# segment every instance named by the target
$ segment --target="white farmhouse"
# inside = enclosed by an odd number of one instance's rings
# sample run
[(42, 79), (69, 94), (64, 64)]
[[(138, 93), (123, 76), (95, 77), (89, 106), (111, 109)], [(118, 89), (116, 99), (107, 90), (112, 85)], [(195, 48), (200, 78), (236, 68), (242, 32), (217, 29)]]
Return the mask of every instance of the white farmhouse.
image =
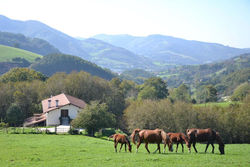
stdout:
[(34, 114), (34, 116), (27, 119), (26, 120), (24, 124), (26, 126), (31, 126), (37, 124), (45, 124), (46, 122), (46, 126), (68, 125), (69, 125), (71, 121), (71, 120), (75, 119), (80, 110), (84, 108), (86, 104), (83, 100), (76, 98), (66, 94), (62, 93), (62, 94), (57, 95), (43, 100), (42, 103), (43, 113), (41, 114)]

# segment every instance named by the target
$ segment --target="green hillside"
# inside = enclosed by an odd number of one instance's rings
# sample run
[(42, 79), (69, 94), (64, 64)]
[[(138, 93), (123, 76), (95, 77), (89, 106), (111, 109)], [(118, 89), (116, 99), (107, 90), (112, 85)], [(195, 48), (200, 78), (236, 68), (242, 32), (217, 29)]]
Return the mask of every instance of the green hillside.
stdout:
[(183, 83), (184, 83), (190, 87), (192, 92), (200, 88), (204, 85), (214, 85), (217, 90), (220, 96), (224, 96), (231, 95), (236, 87), (241, 84), (250, 80), (250, 54), (242, 54), (242, 55), (232, 58), (222, 62), (209, 64), (184, 66), (177, 66), (173, 68), (163, 71), (157, 72), (156, 75), (162, 78), (167, 81), (169, 87), (174, 88), (172, 87), (177, 87)]
[(10, 62), (14, 61), (11, 59), (15, 58), (19, 58), (17, 57), (23, 58), (30, 62), (34, 62), (36, 58), (42, 58), (42, 56), (31, 52), (16, 48), (2, 45), (0, 45), (0, 62)]
[(110, 71), (106, 69), (104, 69), (91, 62), (81, 59), (80, 57), (62, 54), (52, 54), (50, 55), (44, 56), (41, 60), (37, 61), (31, 65), (31, 69), (32, 68), (48, 76), (50, 76), (57, 72), (63, 72), (70, 73), (74, 71), (84, 71), (89, 73), (92, 75), (98, 76), (108, 80), (109, 80), (116, 76)]

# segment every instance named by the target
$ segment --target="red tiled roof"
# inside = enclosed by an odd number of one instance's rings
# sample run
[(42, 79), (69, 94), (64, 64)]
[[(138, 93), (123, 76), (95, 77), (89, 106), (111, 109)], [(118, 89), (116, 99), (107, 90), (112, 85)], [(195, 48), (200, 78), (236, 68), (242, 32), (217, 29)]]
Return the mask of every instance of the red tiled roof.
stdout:
[[(43, 113), (48, 112), (54, 110), (63, 106), (71, 104), (80, 108), (84, 108), (86, 104), (83, 100), (79, 99), (69, 95), (63, 93), (58, 95), (57, 95), (46, 99), (42, 101)], [(49, 108), (48, 104), (50, 99), (51, 101), (51, 105)], [(56, 100), (58, 100), (58, 106), (56, 106)]]
[(37, 124), (41, 122), (46, 121), (46, 117), (45, 113), (41, 113), (43, 114), (34, 114), (33, 116), (26, 119), (25, 120), (23, 125), (26, 126), (31, 126)]

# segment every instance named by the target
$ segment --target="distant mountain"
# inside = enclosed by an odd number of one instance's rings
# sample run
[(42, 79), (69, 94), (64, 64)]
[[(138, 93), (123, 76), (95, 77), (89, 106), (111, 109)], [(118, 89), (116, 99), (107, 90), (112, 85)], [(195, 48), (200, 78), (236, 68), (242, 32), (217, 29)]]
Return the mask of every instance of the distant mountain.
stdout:
[(51, 54), (53, 55), (49, 55), (45, 56), (40, 60), (33, 63), (30, 67), (48, 76), (50, 76), (56, 73), (57, 72), (63, 72), (70, 73), (74, 71), (78, 72), (80, 71), (84, 71), (89, 73), (92, 75), (98, 76), (105, 79), (109, 80), (116, 76), (111, 72), (100, 67), (88, 61), (82, 59), (76, 56), (67, 55), (63, 54)]
[(57, 48), (63, 53), (75, 55), (79, 56), (85, 59), (88, 59), (89, 55), (81, 48), (81, 45), (80, 40), (78, 40), (65, 34), (46, 25), (38, 21), (32, 21), (34, 20), (27, 21), (23, 21), (13, 20), (1, 15), (0, 16), (0, 31), (15, 33), (20, 33), (26, 36), (34, 38), (39, 38), (47, 41), (51, 44)]
[(33, 38), (25, 37), (25, 36), (21, 34), (17, 34), (6, 32), (0, 32), (0, 44), (13, 47), (22, 49), (35, 53), (42, 55), (45, 55), (55, 53), (60, 53), (60, 51), (46, 41), (38, 38)]
[(15, 33), (20, 33), (33, 38), (40, 38), (47, 41), (57, 48), (63, 53), (74, 55), (78, 56), (86, 60), (92, 61), (92, 62), (105, 68), (109, 68), (117, 72), (120, 72), (128, 69), (135, 68), (152, 68), (153, 65), (150, 60), (142, 56), (139, 56), (123, 48), (117, 47), (99, 40), (95, 39), (87, 39), (79, 38), (77, 39), (69, 36), (46, 25), (40, 22), (36, 21), (22, 21), (12, 20), (4, 16), (0, 16), (0, 31), (3, 31)]
[(187, 64), (202, 64), (221, 60), (225, 60), (232, 57), (245, 53), (250, 52), (250, 49), (240, 49), (222, 45), (221, 44), (211, 43), (189, 40), (182, 39), (169, 36), (157, 35), (150, 35), (146, 37), (138, 37), (127, 35), (109, 35), (101, 34), (93, 37), (93, 38), (101, 40), (109, 43), (116, 46), (122, 47), (131, 51), (138, 55), (142, 55), (146, 57), (151, 59), (157, 65), (180, 64), (184, 65)]
[(137, 55), (121, 47), (116, 47), (112, 45), (97, 39), (90, 38), (82, 41), (82, 46), (86, 52), (90, 55), (91, 55), (90, 61), (94, 62), (99, 65), (110, 69), (114, 71), (121, 72), (125, 70), (133, 69), (137, 68), (141, 68), (145, 69), (152, 68), (152, 66), (154, 66), (149, 59), (142, 56)]

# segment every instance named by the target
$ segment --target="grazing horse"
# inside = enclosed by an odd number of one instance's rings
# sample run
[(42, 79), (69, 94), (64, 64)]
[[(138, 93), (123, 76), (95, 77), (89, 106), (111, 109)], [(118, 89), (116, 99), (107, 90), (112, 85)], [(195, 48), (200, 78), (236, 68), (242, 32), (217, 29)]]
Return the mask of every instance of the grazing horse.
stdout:
[(167, 133), (167, 134), (169, 137), (172, 144), (175, 143), (177, 144), (176, 149), (176, 153), (178, 150), (178, 145), (181, 144), (182, 148), (182, 152), (184, 152), (183, 142), (185, 142), (187, 147), (188, 147), (188, 140), (187, 136), (183, 133)]
[(205, 150), (205, 154), (207, 150), (210, 143), (212, 146), (212, 153), (214, 153), (214, 146), (213, 144), (215, 140), (216, 140), (219, 145), (219, 150), (221, 154), (224, 154), (224, 144), (218, 132), (215, 131), (210, 128), (206, 129), (196, 129), (192, 128), (194, 129), (187, 129), (186, 132), (189, 140), (188, 144), (189, 150), (190, 153), (191, 149), (191, 144), (193, 144), (193, 147), (196, 153), (197, 153), (197, 150), (195, 146), (196, 142), (207, 142), (206, 148)]
[(125, 151), (127, 151), (126, 149), (126, 145), (128, 145), (128, 149), (130, 153), (132, 151), (132, 147), (128, 138), (126, 138), (128, 137), (122, 134), (115, 134), (110, 136), (109, 137), (109, 138), (113, 138), (114, 142), (115, 153), (116, 151), (117, 153), (117, 146), (119, 142), (121, 144), (119, 152), (121, 151), (123, 144), (125, 144)]
[(131, 135), (132, 141), (135, 145), (136, 144), (135, 139), (135, 137), (138, 137), (137, 143), (137, 147), (136, 152), (138, 152), (138, 149), (141, 143), (144, 142), (145, 142), (145, 147), (149, 154), (151, 152), (148, 149), (148, 144), (151, 143), (157, 143), (157, 148), (154, 153), (158, 150), (160, 154), (160, 145), (162, 141), (162, 139), (161, 130), (157, 129), (153, 130), (147, 130), (135, 129)]

